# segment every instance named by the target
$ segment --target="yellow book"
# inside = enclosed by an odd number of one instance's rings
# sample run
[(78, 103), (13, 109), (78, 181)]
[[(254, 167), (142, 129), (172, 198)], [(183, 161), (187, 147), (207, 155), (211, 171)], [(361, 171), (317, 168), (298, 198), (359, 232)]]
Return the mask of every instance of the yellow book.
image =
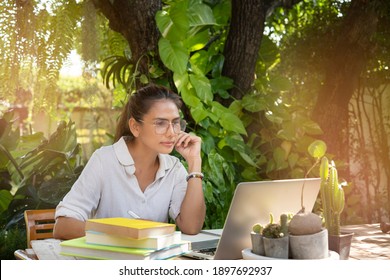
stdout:
[(138, 239), (146, 238), (174, 233), (176, 228), (175, 224), (165, 223), (139, 219), (134, 219), (119, 217), (114, 218), (108, 218), (90, 219), (86, 221), (85, 231), (93, 231), (120, 236), (133, 238)]

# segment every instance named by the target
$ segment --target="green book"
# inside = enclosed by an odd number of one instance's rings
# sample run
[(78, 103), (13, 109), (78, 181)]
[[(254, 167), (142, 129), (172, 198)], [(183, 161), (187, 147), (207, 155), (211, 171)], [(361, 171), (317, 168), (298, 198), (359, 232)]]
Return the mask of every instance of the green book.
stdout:
[(72, 256), (84, 259), (121, 260), (160, 260), (172, 258), (189, 252), (191, 248), (189, 241), (184, 241), (159, 250), (135, 248), (122, 247), (90, 244), (86, 243), (86, 237), (81, 237), (75, 239), (67, 240), (60, 243), (61, 247), (60, 255)]

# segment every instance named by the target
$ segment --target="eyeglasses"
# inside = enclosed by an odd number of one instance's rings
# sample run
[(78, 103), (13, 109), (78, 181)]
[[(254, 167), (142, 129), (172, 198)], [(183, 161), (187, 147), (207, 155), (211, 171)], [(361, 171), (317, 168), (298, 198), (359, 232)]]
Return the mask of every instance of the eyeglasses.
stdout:
[[(171, 122), (169, 120), (163, 119), (157, 119), (152, 123), (155, 127), (155, 133), (158, 134), (166, 134), (171, 124), (174, 132), (174, 133), (178, 134), (182, 131), (185, 131), (186, 127), (186, 121), (182, 119), (178, 119)], [(142, 120), (139, 120), (139, 122), (146, 123)]]

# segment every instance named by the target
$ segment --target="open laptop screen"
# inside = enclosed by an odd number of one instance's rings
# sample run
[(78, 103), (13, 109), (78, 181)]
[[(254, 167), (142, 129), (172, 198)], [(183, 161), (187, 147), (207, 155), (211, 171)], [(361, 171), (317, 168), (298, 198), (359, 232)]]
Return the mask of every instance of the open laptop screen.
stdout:
[(307, 211), (311, 211), (314, 205), (318, 195), (320, 187), (320, 178), (308, 178), (306, 179), (295, 179), (267, 181), (245, 182), (238, 184), (232, 199), (221, 237), (218, 244), (214, 259), (220, 259), (233, 260), (242, 258), (242, 250), (251, 247), (250, 233), (254, 224), (257, 223), (265, 224), (269, 223), (270, 213), (272, 213), (276, 223), (282, 213), (297, 213), (301, 208), (301, 194), (302, 186), (304, 183), (304, 198), (303, 203)]

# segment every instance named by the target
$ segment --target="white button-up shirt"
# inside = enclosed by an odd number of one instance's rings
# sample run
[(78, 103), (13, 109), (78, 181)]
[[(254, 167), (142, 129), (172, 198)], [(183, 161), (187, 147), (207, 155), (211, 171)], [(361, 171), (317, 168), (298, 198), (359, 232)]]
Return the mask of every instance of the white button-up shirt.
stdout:
[(168, 222), (168, 214), (174, 221), (180, 212), (180, 208), (186, 192), (187, 184), (186, 180), (187, 172), (179, 159), (171, 155), (159, 154), (159, 161), (160, 165), (154, 181), (142, 192), (137, 181), (134, 162), (128, 150), (125, 140), (122, 138), (111, 146), (102, 147), (94, 152), (80, 176), (68, 193), (58, 205), (56, 211), (56, 217), (62, 216), (71, 217), (84, 221), (90, 218), (121, 217), (132, 217), (128, 214), (129, 210), (144, 219), (164, 222)]

